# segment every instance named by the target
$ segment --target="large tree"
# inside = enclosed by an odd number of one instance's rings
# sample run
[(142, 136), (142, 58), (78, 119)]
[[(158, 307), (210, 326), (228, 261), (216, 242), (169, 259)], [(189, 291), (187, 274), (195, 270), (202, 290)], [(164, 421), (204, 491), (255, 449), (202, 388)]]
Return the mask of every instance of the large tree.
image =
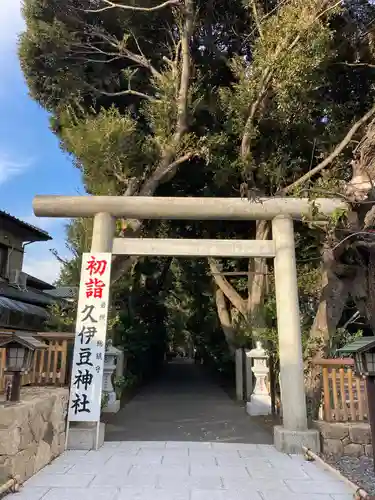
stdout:
[[(94, 0), (26, 0), (24, 9), (27, 27), (20, 44), (21, 63), (33, 98), (52, 113), (52, 127), (60, 137), (63, 149), (71, 153), (82, 172), (86, 190), (93, 194), (136, 195), (243, 196), (256, 203), (260, 196), (309, 196), (313, 202), (314, 197), (344, 194), (345, 184), (351, 177), (350, 156), (366, 125), (375, 114), (373, 88), (372, 22), (375, 12), (371, 1), (306, 0), (268, 1), (245, 0), (172, 0), (164, 2), (153, 0), (122, 1)], [(318, 308), (311, 333), (316, 345), (324, 347), (338, 324), (347, 299), (346, 282), (335, 270), (338, 254), (332, 260), (333, 236), (344, 214), (338, 214), (323, 227), (297, 225), (299, 269), (307, 278), (301, 281), (303, 308), (311, 317), (311, 309)], [(217, 310), (229, 344), (236, 344), (240, 326), (249, 335), (261, 335), (267, 328), (264, 301), (272, 267), (260, 258), (251, 262), (209, 261), (209, 268), (214, 281)], [(166, 232), (183, 236), (269, 238), (270, 229), (266, 222), (251, 224), (197, 223), (167, 224)], [(122, 236), (157, 231), (157, 226), (140, 221), (123, 220), (117, 230)], [(117, 258), (113, 277), (118, 278), (134, 263), (134, 259)], [(223, 276), (222, 271), (248, 273), (241, 279)], [(323, 284), (319, 298), (317, 280), (320, 274)], [(320, 252), (325, 256), (320, 270)], [(314, 291), (312, 302), (307, 286)]]

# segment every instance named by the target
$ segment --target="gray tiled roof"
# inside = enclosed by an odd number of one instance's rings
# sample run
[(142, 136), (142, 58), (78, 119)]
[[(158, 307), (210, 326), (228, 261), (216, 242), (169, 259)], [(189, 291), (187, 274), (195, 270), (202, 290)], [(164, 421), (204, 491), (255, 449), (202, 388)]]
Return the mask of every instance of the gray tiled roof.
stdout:
[(48, 306), (54, 302), (54, 298), (50, 295), (41, 291), (28, 287), (27, 290), (21, 290), (15, 287), (10, 286), (5, 282), (0, 282), (0, 296), (3, 296), (23, 302), (44, 306)]
[(50, 290), (45, 290), (45, 293), (54, 297), (57, 298), (67, 299), (72, 298), (76, 298), (78, 291), (78, 287), (68, 286), (63, 286), (59, 287), (54, 288), (56, 289)]
[(24, 228), (34, 232), (44, 237), (45, 241), (50, 240), (53, 238), (47, 232), (28, 223), (27, 223), (3, 210), (0, 210), (0, 217), (2, 217), (11, 221)]

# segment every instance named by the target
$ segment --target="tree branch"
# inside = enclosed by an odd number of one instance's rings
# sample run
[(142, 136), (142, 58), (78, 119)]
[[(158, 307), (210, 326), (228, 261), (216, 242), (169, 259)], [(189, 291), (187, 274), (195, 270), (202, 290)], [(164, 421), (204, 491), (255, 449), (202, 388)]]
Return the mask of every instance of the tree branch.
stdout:
[(99, 47), (94, 43), (81, 44), (80, 47), (85, 48), (89, 50), (88, 54), (99, 54), (111, 57), (122, 56), (149, 70), (154, 77), (159, 79), (161, 78), (161, 74), (148, 60), (142, 53), (140, 55), (133, 52), (126, 48), (118, 39), (99, 30), (93, 28), (90, 33), (93, 36), (97, 38), (117, 51), (118, 52), (108, 52)]
[(139, 196), (148, 196), (153, 194), (158, 186), (158, 185), (171, 179), (169, 178), (176, 173), (178, 166), (192, 158), (195, 154), (190, 152), (184, 155), (171, 163), (165, 167), (162, 163), (153, 173), (148, 180), (146, 180), (140, 191)]
[(175, 6), (179, 4), (181, 0), (168, 0), (156, 6), (152, 7), (141, 7), (121, 4), (113, 2), (109, 0), (102, 0), (102, 2), (106, 4), (106, 6), (98, 9), (88, 9), (84, 12), (93, 13), (98, 13), (112, 9), (119, 8), (125, 10), (135, 11), (142, 12), (152, 12), (157, 11), (170, 6)]
[(366, 63), (362, 62), (355, 63), (341, 62), (337, 62), (336, 65), (344, 65), (350, 67), (365, 67), (373, 69), (375, 69), (375, 64)]
[(260, 20), (259, 21), (258, 11), (257, 9), (256, 0), (251, 0), (251, 6), (253, 14), (255, 24), (257, 28), (259, 35), (260, 39), (263, 40), (263, 32)]
[(208, 258), (209, 267), (213, 278), (216, 284), (228, 299), (233, 305), (245, 318), (247, 317), (246, 302), (226, 279), (226, 278), (221, 275), (219, 268), (215, 259)]
[(342, 140), (326, 158), (307, 173), (297, 180), (288, 186), (278, 191), (277, 195), (282, 195), (290, 193), (294, 189), (310, 179), (319, 173), (331, 164), (338, 155), (342, 153), (344, 149), (348, 146), (350, 142), (353, 137), (361, 127), (369, 121), (375, 114), (375, 104), (371, 109), (352, 126)]
[(194, 5), (193, 0), (185, 0), (185, 18), (184, 27), (181, 39), (181, 62), (182, 66), (181, 73), (177, 107), (178, 107), (177, 124), (177, 131), (178, 139), (180, 139), (187, 129), (188, 109), (188, 97), (190, 84), (191, 70), (190, 42), (194, 29)]
[(166, 178), (171, 176), (177, 169), (179, 165), (193, 157), (194, 153), (187, 153), (177, 160), (173, 160), (176, 151), (181, 141), (182, 137), (188, 129), (188, 106), (190, 83), (191, 73), (190, 50), (190, 40), (194, 29), (193, 14), (193, 0), (185, 0), (186, 11), (185, 12), (185, 20), (181, 40), (182, 51), (181, 49), (182, 66), (180, 78), (179, 92), (177, 100), (177, 118), (175, 131), (170, 144), (165, 150), (158, 166), (142, 187), (139, 194), (144, 196), (148, 196), (153, 194), (160, 183)]
[(137, 96), (150, 101), (153, 102), (157, 102), (157, 99), (141, 92), (130, 89), (114, 92), (110, 92), (102, 90), (100, 90), (93, 86), (89, 85), (87, 85), (90, 89), (97, 93), (102, 95), (114, 97), (126, 95), (132, 95)]
[[(190, 43), (194, 30), (194, 0), (185, 0), (184, 19), (181, 36), (181, 69), (179, 85), (179, 91), (177, 99), (177, 114), (175, 130), (170, 142), (164, 150), (158, 166), (150, 175), (149, 179), (145, 181), (139, 191), (139, 195), (148, 196), (152, 196), (160, 184), (164, 180), (173, 176), (179, 165), (194, 157), (196, 153), (189, 152), (177, 159), (174, 158), (181, 143), (181, 139), (188, 129), (189, 94), (191, 79), (191, 66)], [(121, 261), (125, 260), (117, 257), (116, 262), (116, 270), (111, 277), (115, 281), (121, 277), (123, 272), (130, 268), (125, 261), (126, 269), (122, 268)], [(138, 231), (142, 227), (143, 221), (133, 221), (132, 231)]]
[[(244, 131), (241, 143), (241, 157), (244, 162), (250, 153), (251, 137), (254, 127), (254, 120), (259, 108), (267, 94), (275, 71), (275, 63), (279, 64), (281, 59), (291, 52), (300, 41), (302, 37), (311, 26), (323, 16), (341, 4), (343, 0), (339, 0), (333, 4), (327, 7), (319, 13), (309, 22), (304, 26), (301, 27), (299, 32), (295, 35), (287, 37), (282, 41), (276, 49), (271, 62), (264, 70), (260, 80), (259, 91), (256, 99), (249, 108), (249, 113), (245, 124)], [(255, 0), (251, 0), (253, 5)]]

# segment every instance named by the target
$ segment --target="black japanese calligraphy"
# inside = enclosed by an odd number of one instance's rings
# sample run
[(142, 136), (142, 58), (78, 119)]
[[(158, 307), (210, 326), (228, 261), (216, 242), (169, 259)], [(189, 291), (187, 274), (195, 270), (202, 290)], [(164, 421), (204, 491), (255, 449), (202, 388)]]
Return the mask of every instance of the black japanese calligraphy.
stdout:
[(92, 315), (92, 314), (95, 310), (95, 306), (93, 305), (86, 305), (82, 311), (81, 312), (82, 315), (86, 315), (80, 320), (83, 322), (89, 320), (94, 323), (97, 323), (97, 321)]
[(76, 366), (85, 366), (83, 365), (89, 366), (93, 366), (93, 365), (90, 361), (91, 355), (92, 357), (92, 352), (90, 348), (80, 348), (79, 353), (78, 351), (79, 360), (76, 364)]
[(94, 338), (96, 333), (97, 333), (97, 328), (93, 326), (87, 328), (84, 324), (78, 336), (81, 340), (81, 344), (89, 344), (92, 338), (93, 339)]
[(75, 395), (75, 399), (72, 400), (71, 410), (72, 409), (73, 409), (75, 415), (82, 412), (91, 413), (91, 411), (89, 407), (88, 406), (90, 402), (89, 401), (86, 394), (82, 394), (82, 395), (76, 393)]
[(86, 369), (84, 373), (82, 370), (78, 370), (78, 372), (75, 376), (74, 385), (76, 386), (78, 390), (82, 387), (83, 387), (86, 392), (91, 385), (93, 380), (93, 374), (90, 373), (88, 369)]

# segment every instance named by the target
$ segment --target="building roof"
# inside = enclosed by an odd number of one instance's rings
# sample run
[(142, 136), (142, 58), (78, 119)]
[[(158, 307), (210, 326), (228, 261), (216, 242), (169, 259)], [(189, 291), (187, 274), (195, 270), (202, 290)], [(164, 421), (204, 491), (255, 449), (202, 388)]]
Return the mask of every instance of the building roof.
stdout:
[(47, 232), (32, 225), (27, 223), (3, 210), (0, 210), (0, 217), (14, 224), (21, 228), (38, 236), (38, 241), (48, 241), (53, 239)]
[(77, 297), (78, 291), (78, 287), (68, 286), (62, 286), (49, 290), (45, 290), (45, 293), (52, 296), (56, 298), (67, 299), (74, 299)]
[(23, 302), (30, 303), (35, 305), (39, 305), (43, 307), (53, 304), (57, 300), (48, 293), (45, 293), (32, 287), (28, 287), (27, 290), (20, 290), (19, 288), (11, 286), (5, 282), (0, 282), (0, 295), (5, 297)]
[(49, 315), (46, 309), (42, 307), (32, 304), (23, 302), (5, 297), (0, 297), (0, 307), (2, 307), (9, 310), (33, 315), (38, 316), (44, 319), (48, 319)]
[(359, 353), (375, 347), (375, 337), (373, 336), (371, 337), (361, 337), (357, 339), (352, 342), (347, 344), (341, 348), (337, 350), (338, 353), (343, 354), (350, 354)]
[(30, 285), (35, 288), (42, 291), (46, 290), (51, 290), (55, 289), (55, 286), (42, 280), (31, 275), (26, 273), (27, 275), (27, 283), (30, 287)]

